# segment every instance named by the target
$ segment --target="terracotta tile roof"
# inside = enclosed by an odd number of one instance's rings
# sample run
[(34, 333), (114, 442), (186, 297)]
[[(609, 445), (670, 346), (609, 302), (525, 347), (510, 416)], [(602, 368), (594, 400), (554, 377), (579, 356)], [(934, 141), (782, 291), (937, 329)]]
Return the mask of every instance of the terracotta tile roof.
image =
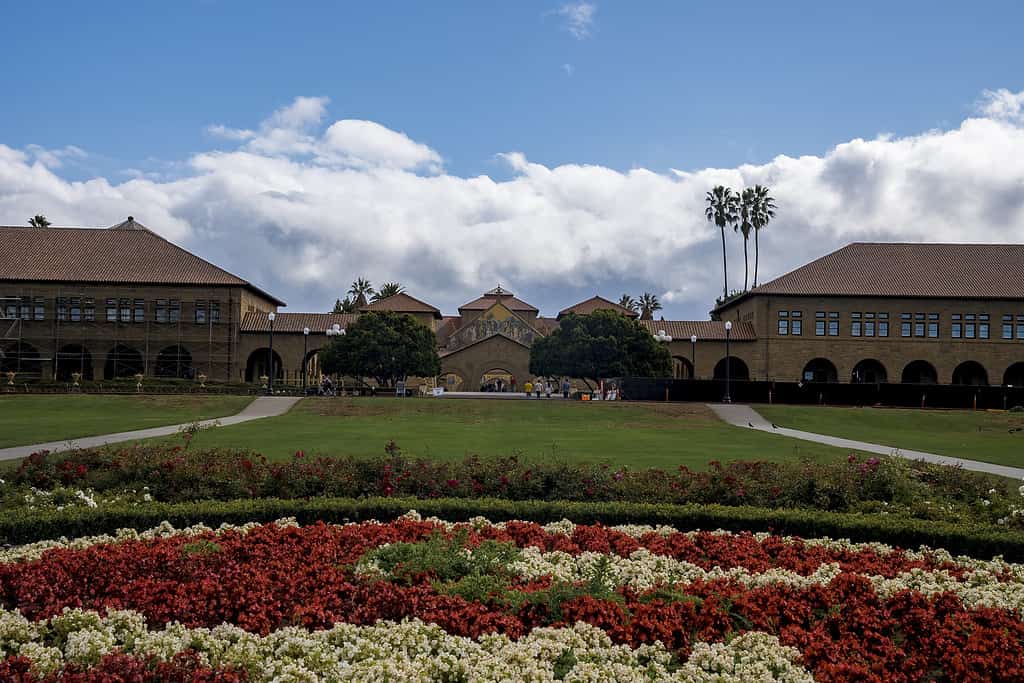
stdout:
[(953, 298), (1024, 298), (1024, 244), (882, 243), (853, 243), (760, 286), (750, 293), (803, 295)]
[(462, 320), (461, 316), (443, 316), (442, 320), (439, 324), (435, 333), (439, 346), (445, 346), (450, 336), (462, 326)]
[(283, 302), (246, 281), (177, 246), (131, 219), (111, 228), (19, 227), (0, 227), (0, 280), (63, 282), (236, 286), (247, 287), (280, 306)]
[[(356, 320), (359, 314), (309, 313), (282, 313), (276, 313), (274, 324), (274, 333), (301, 333), (305, 327), (309, 327), (312, 334), (323, 334), (335, 324), (339, 324), (342, 328), (346, 328)], [(244, 315), (240, 330), (244, 333), (269, 333), (269, 321), (266, 313), (259, 313), (251, 312)]]
[(634, 318), (638, 317), (637, 313), (609, 300), (599, 296), (595, 296), (591, 298), (562, 310), (558, 314), (558, 319), (570, 313), (574, 313), (583, 315), (591, 313), (597, 310), (611, 310), (628, 316)]
[(540, 312), (537, 308), (516, 298), (513, 293), (503, 289), (499, 286), (487, 292), (480, 297), (464, 305), (459, 307), (459, 311), (468, 310), (487, 310), (496, 303), (500, 302), (510, 310), (517, 311)]
[(403, 292), (393, 296), (371, 302), (361, 309), (365, 311), (370, 310), (384, 310), (402, 313), (431, 313), (436, 318), (440, 319), (443, 317), (437, 308), (413, 297)]
[(553, 318), (537, 317), (533, 324), (536, 330), (546, 336), (550, 335), (553, 331), (559, 327), (560, 323), (557, 319)]
[[(656, 334), (662, 329), (675, 340), (689, 340), (692, 335), (697, 335), (698, 341), (724, 341), (726, 337), (725, 321), (666, 321), (642, 320), (638, 322), (650, 330), (652, 334)], [(735, 341), (755, 341), (757, 338), (753, 324), (749, 322), (733, 322), (733, 326), (730, 332), (730, 340)]]

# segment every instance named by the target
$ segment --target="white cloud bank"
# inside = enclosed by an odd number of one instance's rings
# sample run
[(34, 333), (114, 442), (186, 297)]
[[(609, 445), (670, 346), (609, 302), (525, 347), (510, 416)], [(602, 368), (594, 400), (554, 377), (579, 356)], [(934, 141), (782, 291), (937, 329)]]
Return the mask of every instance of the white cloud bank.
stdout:
[[(42, 212), (56, 225), (112, 225), (130, 214), (167, 237), (290, 301), (292, 311), (328, 307), (355, 276), (401, 281), (414, 294), (448, 311), (501, 281), (550, 314), (594, 292), (616, 299), (623, 291), (665, 293), (667, 317), (704, 316), (722, 286), (719, 232), (703, 219), (703, 195), (712, 185), (770, 185), (779, 206), (778, 217), (761, 236), (761, 281), (853, 240), (1024, 241), (1024, 126), (1012, 107), (1023, 95), (994, 90), (978, 112), (954, 129), (901, 138), (858, 139), (838, 145), (822, 156), (778, 157), (763, 165), (669, 173), (569, 164), (548, 168), (517, 152), (500, 155), (514, 173), (507, 181), (445, 173), (441, 155), (428, 146), (371, 121), (344, 120), (325, 125), (326, 98), (299, 98), (247, 134), (225, 133), (230, 149), (191, 156), (184, 177), (167, 182), (140, 177), (119, 183), (103, 177), (81, 182), (62, 178), (54, 161), (84, 154), (72, 146), (51, 155), (37, 146), (21, 151), (0, 144), (0, 223), (21, 224), (30, 216)], [(730, 285), (742, 285), (742, 240), (729, 234)]]
[(596, 6), (592, 3), (585, 1), (580, 1), (563, 4), (555, 12), (563, 18), (565, 29), (578, 40), (582, 40), (590, 36), (596, 12)]

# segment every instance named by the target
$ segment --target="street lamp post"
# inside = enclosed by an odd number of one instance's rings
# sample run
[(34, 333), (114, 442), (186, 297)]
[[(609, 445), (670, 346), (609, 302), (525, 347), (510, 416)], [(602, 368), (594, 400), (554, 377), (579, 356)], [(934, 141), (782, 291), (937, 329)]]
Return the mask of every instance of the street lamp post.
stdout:
[(272, 386), (274, 377), (273, 356), (273, 327), (276, 314), (273, 312), (268, 313), (269, 327), (269, 342), (267, 358), (268, 375), (267, 388), (267, 394), (272, 396), (273, 392)]
[(307, 377), (307, 361), (308, 341), (308, 337), (310, 333), (310, 327), (303, 327), (304, 343), (304, 349), (301, 363), (302, 377), (302, 394), (306, 395)]
[(725, 324), (726, 336), (726, 382), (725, 395), (723, 401), (725, 403), (731, 403), (730, 389), (731, 377), (730, 344), (730, 335), (732, 327), (732, 322), (727, 320)]
[(340, 324), (336, 323), (326, 330), (326, 336), (333, 339), (335, 337), (339, 336), (343, 336), (346, 334), (346, 330), (340, 326)]
[(690, 339), (691, 343), (691, 379), (696, 379), (695, 349), (696, 344), (697, 340), (697, 336), (693, 334)]

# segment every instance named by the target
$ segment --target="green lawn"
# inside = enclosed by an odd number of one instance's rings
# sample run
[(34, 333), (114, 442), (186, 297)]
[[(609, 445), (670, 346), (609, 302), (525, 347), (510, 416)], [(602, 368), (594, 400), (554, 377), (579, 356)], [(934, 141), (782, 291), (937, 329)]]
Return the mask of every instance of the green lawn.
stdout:
[(306, 399), (284, 416), (208, 430), (196, 435), (194, 447), (240, 447), (256, 450), (273, 459), (289, 458), (297, 449), (312, 454), (371, 456), (383, 454), (385, 444), (392, 438), (406, 454), (441, 459), (459, 459), (470, 453), (485, 456), (517, 454), (530, 459), (550, 458), (670, 468), (682, 465), (703, 469), (709, 460), (825, 458), (847, 456), (846, 451), (756, 431), (733, 427), (721, 422), (701, 404), (601, 404), (553, 401), (336, 398), (332, 399)]
[(1024, 427), (1024, 414), (981, 411), (954, 411), (872, 408), (850, 408), (776, 405), (755, 407), (763, 416), (783, 427), (860, 440), (889, 446), (1020, 467), (1024, 466), (1024, 430), (1010, 433), (1011, 429)]
[(70, 440), (77, 438), (194, 421), (235, 414), (251, 402), (252, 398), (244, 396), (206, 396), (184, 395), (162, 396), (60, 395), (0, 395), (0, 447)]

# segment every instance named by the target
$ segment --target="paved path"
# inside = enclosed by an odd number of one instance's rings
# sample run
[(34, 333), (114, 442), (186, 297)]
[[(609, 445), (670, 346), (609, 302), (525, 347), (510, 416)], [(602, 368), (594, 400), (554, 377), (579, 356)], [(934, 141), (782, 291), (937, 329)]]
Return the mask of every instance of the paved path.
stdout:
[[(42, 450), (56, 452), (80, 448), (96, 447), (111, 443), (137, 440), (155, 437), (172, 435), (192, 423), (184, 423), (104, 435), (78, 438), (63, 441), (13, 447), (0, 449), (0, 461), (23, 458), (35, 452)], [(204, 427), (220, 425), (226, 426), (284, 414), (300, 399), (295, 397), (258, 397), (243, 410), (235, 415), (201, 421), (200, 425)]]
[(748, 405), (734, 404), (707, 404), (722, 420), (739, 427), (749, 428), (831, 446), (886, 455), (896, 454), (902, 457), (914, 460), (921, 460), (944, 465), (959, 466), (967, 470), (983, 472), (1016, 479), (1024, 479), (1024, 469), (898, 448), (780, 427), (774, 428), (772, 424)]

